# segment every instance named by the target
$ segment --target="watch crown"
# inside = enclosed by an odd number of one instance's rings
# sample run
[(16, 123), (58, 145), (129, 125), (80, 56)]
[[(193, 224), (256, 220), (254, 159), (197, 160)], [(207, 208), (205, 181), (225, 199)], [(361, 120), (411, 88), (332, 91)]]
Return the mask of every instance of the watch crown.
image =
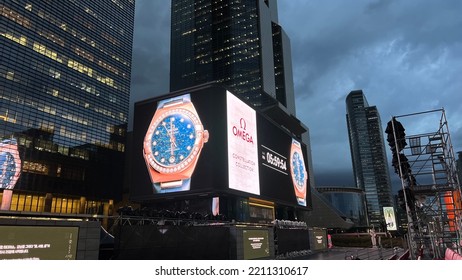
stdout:
[(203, 133), (203, 139), (204, 143), (207, 143), (209, 139), (209, 134), (208, 130), (204, 130)]

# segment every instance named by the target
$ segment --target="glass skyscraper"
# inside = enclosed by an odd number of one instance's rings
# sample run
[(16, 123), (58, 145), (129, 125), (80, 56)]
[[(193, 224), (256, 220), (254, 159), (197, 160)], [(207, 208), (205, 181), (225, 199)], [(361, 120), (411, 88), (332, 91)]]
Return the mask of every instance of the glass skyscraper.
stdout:
[[(5, 159), (14, 159), (12, 150), (5, 150), (0, 157), (2, 182), (0, 189), (1, 210), (61, 213), (74, 213), (107, 214), (114, 201), (120, 199), (122, 192), (124, 152), (129, 104), (132, 48), (135, 0), (59, 0), (10, 0), (0, 2), (0, 140), (4, 147), (13, 147), (19, 157), (16, 162), (6, 163)], [(12, 183), (12, 173), (17, 181)]]
[(290, 114), (295, 115), (295, 107), (290, 46), (289, 40), (283, 29), (278, 24), (278, 17), (276, 0), (172, 0), (171, 61), (170, 90), (174, 91), (209, 82), (219, 82), (226, 86), (233, 93), (241, 95), (256, 107), (263, 108), (276, 104), (276, 100), (286, 108)]
[(361, 90), (356, 90), (349, 93), (346, 99), (346, 115), (353, 168), (356, 184), (357, 187), (363, 190), (365, 194), (369, 225), (376, 227), (383, 225), (385, 221), (383, 217), (383, 207), (389, 207), (393, 206), (391, 190), (391, 183), (389, 174), (381, 123), (380, 116), (376, 106), (369, 106), (365, 96)]

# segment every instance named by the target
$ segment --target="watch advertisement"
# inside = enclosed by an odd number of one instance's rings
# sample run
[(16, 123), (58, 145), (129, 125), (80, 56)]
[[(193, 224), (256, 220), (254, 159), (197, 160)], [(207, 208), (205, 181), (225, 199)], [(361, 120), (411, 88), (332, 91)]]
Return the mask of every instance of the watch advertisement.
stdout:
[(192, 174), (204, 144), (208, 141), (208, 131), (204, 129), (197, 112), (188, 93), (180, 96), (160, 101), (146, 133), (143, 145), (143, 153), (153, 186), (153, 191), (157, 193), (164, 193), (190, 190), (190, 183)]
[(290, 171), (293, 183), (295, 194), (297, 199), (297, 203), (302, 206), (306, 206), (307, 177), (307, 172), (305, 167), (305, 163), (302, 151), (300, 142), (292, 138), (292, 142), (290, 158)]
[(383, 207), (383, 211), (387, 230), (391, 231), (392, 230), (397, 230), (396, 218), (395, 217), (394, 208), (392, 207)]
[[(276, 201), (286, 202), (303, 207), (310, 207), (308, 180), (308, 176), (305, 159), (307, 158), (306, 151), (306, 146), (296, 140), (290, 135), (284, 132), (276, 125), (260, 115), (257, 117), (259, 141), (260, 169), (260, 176), (261, 194), (265, 199), (269, 198)], [(271, 134), (271, 137), (266, 136)]]
[(229, 188), (257, 195), (260, 195), (258, 156), (258, 146), (257, 129), (256, 112), (242, 101), (227, 91), (227, 123), (228, 155)]
[[(220, 197), (221, 193), (242, 197), (252, 197), (286, 205), (309, 207), (309, 191), (306, 168), (306, 146), (297, 140), (287, 131), (264, 115), (254, 109), (239, 97), (219, 86), (208, 86), (190, 91), (177, 92), (135, 103), (133, 130), (133, 148), (131, 165), (132, 170), (130, 196), (135, 201), (163, 199), (182, 199), (201, 196)], [(218, 213), (218, 202), (217, 207), (215, 213)]]
[(13, 189), (20, 176), (21, 168), (21, 161), (19, 155), (16, 139), (7, 139), (0, 142), (0, 189)]

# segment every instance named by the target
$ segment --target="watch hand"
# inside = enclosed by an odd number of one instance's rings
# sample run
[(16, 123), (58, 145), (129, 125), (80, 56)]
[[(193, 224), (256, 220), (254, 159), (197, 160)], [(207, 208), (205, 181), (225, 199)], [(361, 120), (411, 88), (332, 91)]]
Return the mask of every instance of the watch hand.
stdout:
[(166, 131), (169, 137), (171, 138), (171, 133), (167, 127), (166, 126), (164, 122), (163, 124), (162, 124)]
[(169, 135), (170, 137), (170, 141), (171, 147), (170, 145), (171, 151), (171, 155), (173, 158), (174, 154), (174, 147), (177, 147), (174, 132), (175, 125), (173, 123), (173, 119), (171, 119), (170, 122), (170, 131)]

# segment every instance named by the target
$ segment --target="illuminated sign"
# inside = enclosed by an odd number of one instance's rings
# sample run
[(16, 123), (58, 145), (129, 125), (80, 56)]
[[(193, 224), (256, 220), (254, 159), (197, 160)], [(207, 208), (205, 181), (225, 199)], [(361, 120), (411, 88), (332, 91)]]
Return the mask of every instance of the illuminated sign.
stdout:
[(327, 248), (327, 240), (326, 231), (322, 229), (316, 228), (309, 230), (310, 248), (311, 249), (316, 251), (317, 250), (322, 250)]
[(383, 207), (383, 211), (385, 219), (386, 227), (387, 225), (387, 230), (397, 230), (397, 226), (396, 221), (394, 209), (393, 207)]
[(227, 122), (228, 156), (229, 188), (258, 195), (260, 194), (258, 156), (258, 144), (256, 114), (255, 110), (227, 91)]
[(78, 233), (79, 227), (51, 227), (37, 226), (0, 226), (0, 260), (5, 259), (54, 260), (72, 260), (76, 259)]
[(243, 230), (243, 245), (244, 259), (256, 259), (268, 257), (270, 256), (269, 245), (269, 237), (268, 230)]
[(311, 207), (308, 181), (306, 145), (268, 118), (255, 110), (238, 97), (221, 87), (211, 86), (195, 90), (172, 94), (135, 103), (133, 131), (133, 154), (132, 167), (133, 173), (130, 194), (134, 201), (138, 201), (187, 196), (206, 193), (216, 197), (218, 193), (227, 193), (269, 201), (280, 204), (304, 207)]

